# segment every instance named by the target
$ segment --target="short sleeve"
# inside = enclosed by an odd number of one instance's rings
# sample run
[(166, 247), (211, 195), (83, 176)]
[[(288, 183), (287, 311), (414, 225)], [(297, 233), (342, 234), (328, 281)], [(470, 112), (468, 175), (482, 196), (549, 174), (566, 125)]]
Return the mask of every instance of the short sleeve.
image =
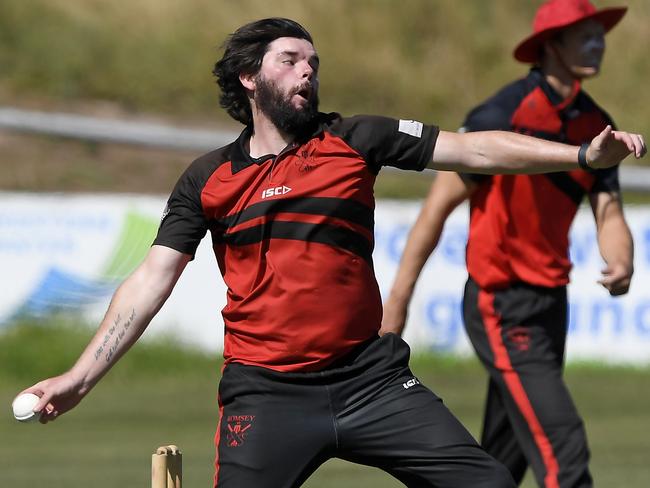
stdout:
[(169, 247), (185, 254), (194, 255), (201, 240), (206, 234), (208, 229), (207, 220), (204, 215), (201, 202), (201, 193), (203, 185), (197, 178), (195, 170), (195, 165), (191, 165), (180, 178), (174, 188), (169, 198), (159, 226), (158, 233), (153, 244)]
[(499, 105), (495, 103), (485, 103), (471, 110), (464, 121), (461, 131), (466, 132), (471, 132), (493, 130), (511, 131), (512, 129), (510, 118), (510, 114)]
[(359, 115), (341, 120), (338, 124), (330, 129), (346, 141), (351, 147), (362, 155), (369, 166), (374, 172), (378, 172), (382, 166), (391, 166), (403, 169), (421, 171), (428, 165), (432, 158), (433, 152), (439, 131), (438, 126), (428, 125), (412, 120), (399, 120), (387, 117)]
[[(492, 130), (498, 130), (511, 131), (510, 115), (496, 103), (485, 103), (473, 109), (467, 116), (459, 132), (472, 132)], [(466, 173), (459, 174), (463, 181), (478, 184), (491, 178), (491, 175)]]

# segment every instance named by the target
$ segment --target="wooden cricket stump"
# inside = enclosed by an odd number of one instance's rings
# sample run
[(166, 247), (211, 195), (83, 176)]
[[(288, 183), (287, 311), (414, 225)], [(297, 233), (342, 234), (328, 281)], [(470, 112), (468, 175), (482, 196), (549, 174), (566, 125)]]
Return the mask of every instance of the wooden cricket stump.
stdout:
[(182, 488), (182, 453), (176, 445), (160, 446), (152, 456), (151, 473), (151, 488)]

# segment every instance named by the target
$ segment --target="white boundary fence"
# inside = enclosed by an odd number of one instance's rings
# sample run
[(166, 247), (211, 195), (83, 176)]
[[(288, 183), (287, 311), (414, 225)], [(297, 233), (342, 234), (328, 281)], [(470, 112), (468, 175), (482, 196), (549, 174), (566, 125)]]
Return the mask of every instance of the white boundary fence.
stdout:
[(230, 143), (238, 136), (237, 132), (181, 128), (169, 125), (93, 117), (61, 113), (53, 113), (25, 110), (6, 107), (0, 107), (0, 129), (4, 129), (110, 143), (122, 143), (176, 149), (192, 149), (208, 151)]
[[(24, 132), (40, 133), (56, 136), (111, 143), (122, 143), (176, 149), (194, 149), (202, 151), (208, 151), (230, 143), (237, 137), (238, 133), (233, 131), (216, 131), (201, 129), (189, 129), (160, 124), (97, 118), (70, 114), (23, 110), (9, 107), (0, 107), (0, 128)], [(634, 191), (650, 191), (650, 168), (627, 164), (621, 165), (620, 178), (622, 189)]]

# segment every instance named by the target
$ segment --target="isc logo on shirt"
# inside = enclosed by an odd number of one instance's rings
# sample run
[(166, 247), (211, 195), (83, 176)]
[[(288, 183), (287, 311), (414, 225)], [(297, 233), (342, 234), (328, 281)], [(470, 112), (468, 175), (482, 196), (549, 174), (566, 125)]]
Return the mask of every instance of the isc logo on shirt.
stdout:
[(282, 195), (283, 195), (291, 191), (292, 189), (286, 186), (278, 186), (280, 187), (271, 188), (263, 190), (262, 193), (261, 198), (264, 199), (275, 196)]
[(412, 387), (420, 384), (419, 380), (415, 377), (413, 377), (404, 383), (402, 385), (404, 389), (408, 389)]

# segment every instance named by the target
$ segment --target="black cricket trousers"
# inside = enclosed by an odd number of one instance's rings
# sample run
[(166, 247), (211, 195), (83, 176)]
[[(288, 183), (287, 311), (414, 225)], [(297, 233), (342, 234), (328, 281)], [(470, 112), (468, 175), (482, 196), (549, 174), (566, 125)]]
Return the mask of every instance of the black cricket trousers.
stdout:
[(225, 367), (219, 388), (220, 421), (215, 435), (216, 453), (214, 486), (220, 488), (270, 488), (299, 487), (324, 462), (334, 457), (382, 469), (410, 487), (469, 488), (514, 488), (515, 484), (507, 470), (484, 451), (435, 394), (421, 384), (408, 368), (409, 346), (393, 333), (366, 342), (344, 360), (323, 371), (312, 373), (281, 373), (264, 368), (233, 363)]
[(484, 291), (470, 277), (465, 288), (463, 311), (466, 330), (476, 352), (489, 374), (489, 380), (481, 444), (486, 450), (510, 470), (516, 482), (520, 483), (529, 464), (539, 486), (546, 488), (586, 488), (594, 486), (588, 467), (589, 453), (584, 426), (562, 377), (568, 321), (566, 287), (548, 288), (534, 286), (524, 283), (516, 283), (508, 288), (496, 291)]

